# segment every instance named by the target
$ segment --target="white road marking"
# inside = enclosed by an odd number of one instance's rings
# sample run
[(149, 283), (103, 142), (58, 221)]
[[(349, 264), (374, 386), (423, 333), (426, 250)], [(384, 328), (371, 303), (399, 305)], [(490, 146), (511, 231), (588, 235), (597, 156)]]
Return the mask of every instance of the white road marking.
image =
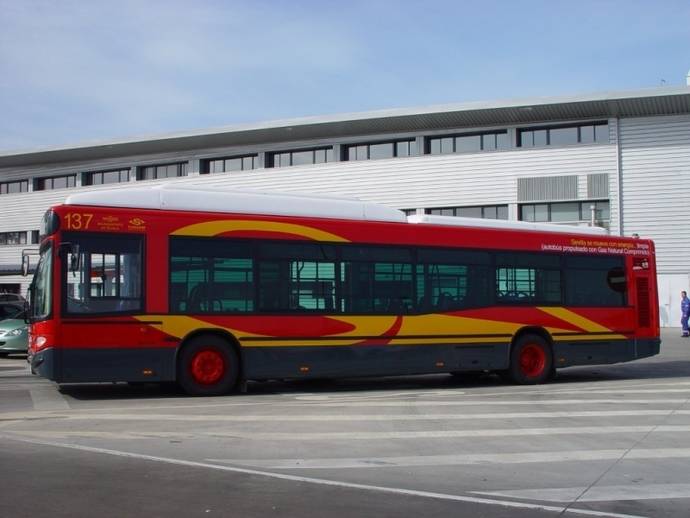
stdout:
[(679, 433), (684, 432), (690, 432), (690, 425), (642, 425), (634, 426), (561, 427), (513, 429), (446, 430), (418, 431), (364, 432), (360, 431), (346, 432), (243, 432), (237, 431), (208, 433), (212, 436), (256, 440), (280, 441), (329, 440), (375, 440), (432, 438), (495, 437), (568, 435), (578, 435), (621, 434), (625, 433), (640, 434), (663, 432)]
[[(619, 407), (626, 405), (648, 405), (671, 406), (688, 403), (688, 398), (676, 399), (668, 398), (648, 399), (548, 399), (542, 397), (534, 400), (502, 400), (472, 399), (456, 401), (418, 401), (414, 400), (394, 401), (358, 401), (333, 403), (313, 402), (306, 403), (280, 402), (282, 408), (319, 408), (323, 406), (330, 407), (414, 407), (493, 406), (544, 406), (555, 405), (562, 406), (588, 404), (615, 405)], [(256, 401), (239, 403), (235, 402), (217, 402), (220, 398), (201, 398), (193, 404), (169, 404), (178, 401), (189, 401), (189, 398), (173, 399), (165, 398), (165, 404), (157, 405), (135, 405), (109, 407), (108, 411), (112, 413), (131, 410), (146, 411), (158, 411), (168, 409), (189, 409), (216, 408), (257, 407), (274, 406), (275, 402)], [(87, 408), (73, 409), (74, 414), (103, 412), (103, 407)]]
[(465, 395), (467, 391), (454, 389), (449, 389), (445, 390), (427, 391), (386, 392), (359, 394), (355, 396), (348, 394), (343, 395), (321, 394), (300, 394), (295, 396), (295, 394), (283, 394), (286, 396), (292, 396), (295, 400), (302, 401), (333, 401), (359, 399), (382, 399), (400, 397), (408, 397), (412, 395), (416, 397), (439, 396), (446, 396)]
[(48, 386), (46, 387), (39, 387), (30, 389), (30, 394), (33, 404), (33, 408), (38, 411), (49, 410), (69, 410), (70, 407), (66, 399), (53, 387)]
[(351, 458), (282, 459), (205, 459), (210, 462), (249, 466), (266, 469), (307, 469), (386, 468), (424, 466), (491, 465), (534, 463), (545, 463), (577, 461), (593, 461), (618, 459), (633, 460), (647, 459), (690, 458), (690, 448), (678, 449), (637, 449), (630, 451), (626, 449), (590, 450), (491, 454), (477, 454), (381, 457)]
[[(628, 410), (529, 412), (509, 412), (446, 414), (329, 414), (284, 415), (280, 414), (256, 415), (192, 415), (156, 414), (119, 414), (115, 413), (101, 414), (85, 414), (77, 413), (63, 414), (53, 413), (41, 416), (63, 420), (106, 420), (139, 421), (230, 422), (330, 422), (338, 421), (347, 422), (363, 421), (367, 422), (412, 421), (463, 420), (535, 419), (555, 419), (585, 417), (634, 417), (653, 416), (690, 415), (690, 410)], [(18, 412), (1, 414), (2, 418), (17, 419), (38, 417), (37, 413)]]
[(450, 494), (421, 491), (390, 487), (351, 483), (325, 479), (306, 477), (241, 468), (227, 466), (205, 462), (200, 462), (164, 457), (146, 455), (116, 450), (91, 447), (73, 444), (59, 443), (31, 439), (4, 434), (0, 435), (4, 439), (34, 444), (71, 449), (88, 452), (149, 461), (196, 468), (202, 468), (271, 478), (326, 486), (347, 488), (425, 498), (498, 506), (511, 508), (532, 509), (552, 512), (561, 514), (566, 513), (593, 516), (617, 518), (645, 518), (640, 516), (616, 513), (612, 513), (568, 507), (545, 505)]
[(590, 502), (665, 499), (681, 499), (690, 498), (690, 484), (670, 483), (668, 484), (639, 484), (621, 485), (586, 487), (529, 489), (525, 490), (490, 491), (478, 491), (472, 493), (476, 494), (542, 501), (557, 502)]
[(29, 369), (25, 368), (21, 368), (23, 369), (9, 370), (0, 370), (0, 378), (10, 377), (23, 376), (27, 374)]
[[(236, 431), (194, 432), (198, 436), (248, 440), (275, 441), (335, 440), (345, 441), (434, 438), (475, 438), (565, 435), (644, 434), (664, 432), (677, 433), (690, 432), (690, 425), (641, 425), (635, 426), (558, 427), (542, 428), (495, 429), (459, 430), (451, 430), (371, 432), (356, 431), (348, 432), (272, 432)], [(164, 432), (153, 431), (139, 432), (126, 431), (117, 432), (109, 431), (105, 432), (85, 430), (67, 431), (17, 430), (11, 432), (31, 436), (59, 438), (64, 437), (79, 437), (130, 438), (137, 433), (142, 433), (137, 437), (148, 436), (154, 437)]]
[[(682, 404), (688, 402), (688, 398), (681, 398), (673, 399), (669, 398), (630, 400), (602, 399), (566, 399), (562, 400), (555, 398), (550, 399), (520, 400), (513, 401), (509, 400), (476, 400), (454, 401), (419, 401), (412, 399), (404, 401), (364, 401), (342, 402), (323, 402), (319, 403), (318, 407), (385, 407), (406, 406), (410, 407), (433, 406), (464, 406), (505, 405), (552, 405), (575, 404), (614, 404), (618, 405), (627, 404)], [(578, 392), (580, 396), (584, 392)], [(588, 391), (587, 394), (594, 393)]]

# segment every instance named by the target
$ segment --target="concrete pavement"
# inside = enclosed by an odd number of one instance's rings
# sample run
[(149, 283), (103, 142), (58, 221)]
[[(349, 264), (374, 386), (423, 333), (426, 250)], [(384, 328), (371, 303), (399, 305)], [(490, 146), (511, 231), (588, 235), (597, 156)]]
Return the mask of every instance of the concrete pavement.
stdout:
[(169, 388), (104, 384), (58, 388), (54, 384), (28, 375), (23, 359), (0, 359), (0, 485), (12, 491), (0, 493), (0, 516), (31, 516), (47, 513), (58, 516), (267, 516), (271, 515), (390, 516), (556, 516), (685, 516), (690, 500), (690, 342), (671, 329), (664, 332), (661, 355), (629, 364), (564, 369), (553, 384), (531, 387), (508, 386), (492, 376), (464, 382), (444, 375), (307, 383), (251, 383), (248, 394), (216, 398), (188, 398)]

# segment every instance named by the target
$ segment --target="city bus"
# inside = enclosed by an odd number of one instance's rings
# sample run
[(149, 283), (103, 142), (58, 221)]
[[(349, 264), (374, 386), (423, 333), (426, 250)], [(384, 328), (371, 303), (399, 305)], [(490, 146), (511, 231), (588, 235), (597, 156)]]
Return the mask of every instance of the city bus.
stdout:
[(176, 382), (191, 395), (219, 395), (246, 388), (246, 381), (259, 380), (426, 374), (494, 372), (521, 385), (547, 382), (558, 368), (629, 361), (658, 354), (660, 346), (654, 243), (650, 240), (610, 236), (604, 229), (404, 213), (385, 206), (350, 199), (211, 189), (192, 185), (167, 186), (113, 188), (75, 194), (45, 213), (41, 231), (40, 256), (29, 292), (30, 346), (29, 359), (32, 372), (59, 383), (104, 382)]

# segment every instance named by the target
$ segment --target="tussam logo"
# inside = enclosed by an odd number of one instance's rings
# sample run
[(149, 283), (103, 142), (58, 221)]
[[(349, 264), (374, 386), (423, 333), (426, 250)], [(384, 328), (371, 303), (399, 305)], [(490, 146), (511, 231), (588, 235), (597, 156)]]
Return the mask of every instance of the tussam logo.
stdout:
[(139, 218), (134, 218), (130, 220), (129, 219), (129, 224), (135, 226), (140, 226), (144, 225), (145, 221)]

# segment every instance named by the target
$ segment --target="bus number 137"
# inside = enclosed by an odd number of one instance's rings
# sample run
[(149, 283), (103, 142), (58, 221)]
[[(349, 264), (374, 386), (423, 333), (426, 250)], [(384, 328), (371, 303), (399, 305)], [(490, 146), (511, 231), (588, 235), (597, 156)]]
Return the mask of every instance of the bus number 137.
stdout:
[(93, 214), (83, 213), (69, 213), (65, 216), (67, 229), (72, 230), (77, 230), (88, 229), (93, 216)]

